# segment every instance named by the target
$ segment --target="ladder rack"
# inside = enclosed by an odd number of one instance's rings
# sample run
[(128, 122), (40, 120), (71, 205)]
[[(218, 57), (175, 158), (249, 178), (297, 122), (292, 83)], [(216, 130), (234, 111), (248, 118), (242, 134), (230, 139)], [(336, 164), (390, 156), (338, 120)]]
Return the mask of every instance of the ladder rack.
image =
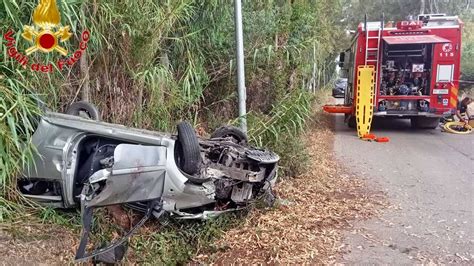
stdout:
[[(365, 15), (364, 28), (366, 36), (365, 49), (365, 58), (364, 65), (367, 66), (369, 62), (375, 65), (375, 83), (377, 87), (378, 85), (378, 81), (381, 76), (379, 72), (380, 66), (381, 65), (380, 58), (380, 51), (382, 36), (384, 28), (384, 14), (382, 14), (382, 16), (379, 27), (377, 28), (378, 34), (377, 32), (377, 36), (370, 36), (370, 31), (368, 27), (367, 26), (367, 15)], [(369, 40), (377, 40), (377, 43), (375, 47), (369, 47)], [(375, 53), (375, 59), (369, 59), (369, 52), (371, 55)]]

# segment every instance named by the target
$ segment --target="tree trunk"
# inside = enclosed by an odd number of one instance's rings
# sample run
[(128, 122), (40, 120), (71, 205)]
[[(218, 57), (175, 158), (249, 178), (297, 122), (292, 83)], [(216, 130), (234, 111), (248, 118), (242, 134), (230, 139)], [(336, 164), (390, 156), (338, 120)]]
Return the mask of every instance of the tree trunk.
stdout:
[(425, 6), (425, 0), (420, 0), (420, 10), (419, 14), (424, 14)]
[(87, 54), (88, 53), (84, 52), (80, 59), (80, 69), (82, 80), (82, 84), (81, 97), (83, 101), (90, 101), (90, 84), (89, 71), (89, 67)]
[(279, 44), (278, 39), (278, 34), (279, 33), (275, 34), (275, 45), (274, 43), (275, 47), (275, 51), (277, 51), (279, 47), (278, 48)]
[(144, 90), (144, 86), (145, 82), (141, 80), (140, 79), (139, 85), (138, 100), (137, 107), (138, 111), (138, 115), (137, 119), (138, 127), (142, 127), (143, 119), (143, 104)]
[(324, 63), (323, 68), (323, 86), (327, 85), (326, 84), (326, 63)]
[(295, 83), (296, 79), (297, 71), (295, 70), (293, 70), (289, 77), (288, 83), (289, 85), (288, 84), (288, 89), (289, 91), (293, 91), (295, 87), (296, 81)]
[(433, 2), (433, 3), (435, 10), (436, 13), (439, 13), (438, 5), (437, 0), (432, 0)]

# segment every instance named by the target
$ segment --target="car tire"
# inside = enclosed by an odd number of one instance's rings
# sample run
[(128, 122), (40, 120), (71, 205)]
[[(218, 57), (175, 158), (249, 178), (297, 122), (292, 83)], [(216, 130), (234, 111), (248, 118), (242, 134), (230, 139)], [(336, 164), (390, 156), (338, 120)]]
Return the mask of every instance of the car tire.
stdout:
[(424, 117), (414, 117), (410, 119), (411, 125), (412, 128), (417, 129), (435, 129), (439, 126), (440, 118)]
[(242, 145), (246, 145), (248, 142), (248, 138), (246, 134), (240, 129), (236, 127), (232, 126), (223, 126), (213, 131), (215, 132), (211, 134), (211, 139), (232, 137), (235, 141), (238, 144)]
[(81, 116), (82, 117), (81, 113), (85, 113), (87, 116), (87, 118), (93, 120), (100, 121), (100, 114), (98, 108), (94, 105), (88, 102), (82, 101), (71, 104), (68, 108), (65, 113), (71, 115), (77, 116)]
[(177, 125), (178, 135), (177, 149), (178, 157), (178, 164), (181, 170), (190, 175), (196, 174), (200, 171), (201, 161), (200, 148), (198, 139), (195, 131), (193, 127), (187, 122), (182, 122)]

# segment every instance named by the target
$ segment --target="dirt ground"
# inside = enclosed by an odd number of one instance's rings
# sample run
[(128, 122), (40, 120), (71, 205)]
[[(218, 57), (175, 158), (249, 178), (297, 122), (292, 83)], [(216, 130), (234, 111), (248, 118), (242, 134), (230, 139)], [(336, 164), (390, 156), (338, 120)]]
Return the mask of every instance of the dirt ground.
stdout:
[(350, 230), (356, 221), (374, 216), (385, 204), (383, 193), (375, 190), (368, 190), (365, 182), (352, 174), (337, 161), (333, 153), (333, 118), (325, 115), (320, 114), (315, 117), (314, 122), (307, 134), (306, 140), (311, 156), (311, 165), (307, 173), (293, 178), (285, 178), (276, 186), (276, 192), (280, 198), (280, 205), (270, 210), (257, 209), (243, 221), (242, 225), (227, 232), (223, 238), (216, 243), (216, 248), (218, 252), (210, 254), (200, 254), (195, 257), (195, 262), (225, 264), (235, 263), (239, 264), (274, 263), (282, 264), (295, 263), (335, 263), (342, 258), (341, 252), (345, 251), (345, 245), (342, 241), (344, 231)]
[(2, 265), (29, 265), (34, 262), (46, 265), (58, 265), (72, 262), (74, 255), (76, 245), (77, 237), (72, 231), (62, 227), (40, 224), (30, 224), (26, 221), (21, 221), (10, 225), (0, 224), (0, 260)]

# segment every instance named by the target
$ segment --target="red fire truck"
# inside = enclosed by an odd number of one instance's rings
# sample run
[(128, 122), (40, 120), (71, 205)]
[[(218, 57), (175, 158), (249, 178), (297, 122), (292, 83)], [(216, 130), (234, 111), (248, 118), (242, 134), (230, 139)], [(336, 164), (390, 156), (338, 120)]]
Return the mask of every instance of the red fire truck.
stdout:
[(340, 106), (327, 106), (325, 110), (334, 113), (345, 113), (346, 121), (351, 127), (356, 127), (355, 112), (357, 89), (357, 68), (366, 65), (375, 67), (374, 82), (375, 86), (373, 100), (374, 116), (382, 117), (406, 118), (411, 119), (412, 126), (419, 128), (436, 128), (441, 116), (454, 113), (458, 103), (458, 94), (460, 70), (462, 21), (456, 16), (447, 16), (443, 14), (431, 14), (427, 15), (419, 15), (417, 20), (400, 21), (396, 23), (372, 22), (366, 22), (360, 23), (352, 41), (351, 48), (340, 54), (340, 65), (343, 75), (349, 79), (345, 94), (344, 105)]

